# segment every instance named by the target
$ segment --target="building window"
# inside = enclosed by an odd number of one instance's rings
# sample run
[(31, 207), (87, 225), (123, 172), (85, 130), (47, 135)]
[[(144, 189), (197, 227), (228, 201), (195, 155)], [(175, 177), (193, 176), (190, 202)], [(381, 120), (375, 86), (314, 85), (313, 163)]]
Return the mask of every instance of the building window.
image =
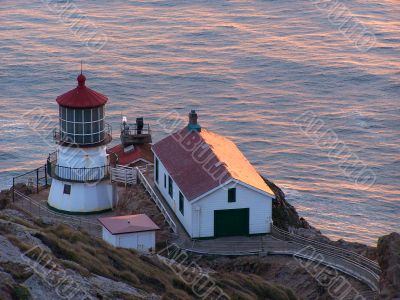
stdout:
[(170, 176), (168, 176), (168, 192), (171, 198), (173, 198), (173, 182)]
[(156, 157), (155, 164), (155, 176), (156, 178), (155, 177), (157, 184), (159, 181), (159, 162), (157, 158)]
[(228, 202), (236, 202), (236, 188), (229, 188), (228, 191)]
[(65, 184), (64, 187), (63, 193), (66, 194), (70, 195), (71, 191), (71, 185)]
[(164, 174), (164, 188), (168, 187), (167, 186), (166, 181), (166, 174)]
[(182, 193), (180, 191), (179, 193), (179, 211), (180, 211), (183, 216), (184, 214), (184, 197)]

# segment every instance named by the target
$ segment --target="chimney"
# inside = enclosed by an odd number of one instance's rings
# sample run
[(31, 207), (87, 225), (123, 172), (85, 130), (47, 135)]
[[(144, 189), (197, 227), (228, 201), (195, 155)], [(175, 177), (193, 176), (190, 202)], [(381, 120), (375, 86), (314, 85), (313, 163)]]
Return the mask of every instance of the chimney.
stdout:
[(200, 132), (201, 131), (201, 127), (197, 122), (198, 117), (197, 114), (195, 110), (191, 110), (191, 112), (189, 114), (189, 119), (188, 130), (191, 131), (196, 131)]

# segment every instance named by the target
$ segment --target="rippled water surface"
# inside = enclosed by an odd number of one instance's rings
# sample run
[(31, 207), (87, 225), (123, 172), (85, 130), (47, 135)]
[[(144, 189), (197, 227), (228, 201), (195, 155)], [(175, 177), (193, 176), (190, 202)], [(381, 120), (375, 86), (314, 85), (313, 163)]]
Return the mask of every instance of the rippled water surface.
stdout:
[[(1, 187), (7, 186), (12, 176), (42, 164), (53, 147), (50, 128), (55, 125), (57, 108), (54, 97), (74, 87), (82, 58), (89, 86), (109, 96), (108, 119), (114, 128), (115, 144), (118, 140), (118, 125), (122, 114), (129, 117), (144, 116), (153, 126), (155, 141), (167, 133), (159, 124), (173, 124), (176, 112), (184, 119), (189, 109), (198, 109), (200, 123), (208, 129), (232, 138), (262, 173), (280, 185), (301, 214), (332, 238), (342, 238), (374, 244), (378, 236), (400, 228), (400, 155), (399, 151), (400, 135), (400, 6), (398, 1), (357, 0), (341, 2), (352, 22), (372, 33), (376, 41), (368, 51), (355, 42), (353, 33), (335, 11), (314, 1), (182, 1), (42, 1), (0, 1), (0, 169)], [(297, 120), (306, 112), (311, 113), (320, 121), (321, 127), (315, 134), (306, 133)], [(360, 184), (349, 172), (352, 168), (371, 172), (377, 177), (374, 184)], [(338, 137), (337, 145), (347, 146), (344, 152), (320, 142), (326, 139), (321, 134), (327, 130)], [(50, 118), (50, 122), (35, 122), (41, 115)]]

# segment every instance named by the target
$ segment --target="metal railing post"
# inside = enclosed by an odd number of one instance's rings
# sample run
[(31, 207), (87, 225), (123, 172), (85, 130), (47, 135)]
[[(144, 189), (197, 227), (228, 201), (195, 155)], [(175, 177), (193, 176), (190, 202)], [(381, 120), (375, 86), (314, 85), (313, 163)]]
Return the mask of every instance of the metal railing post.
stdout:
[(47, 189), (48, 185), (47, 170), (46, 167), (47, 167), (45, 164), (44, 168), (45, 178), (45, 186)]
[(36, 192), (39, 193), (39, 168), (37, 168), (36, 171)]
[(15, 201), (15, 179), (13, 176), (12, 194), (12, 199), (14, 203)]

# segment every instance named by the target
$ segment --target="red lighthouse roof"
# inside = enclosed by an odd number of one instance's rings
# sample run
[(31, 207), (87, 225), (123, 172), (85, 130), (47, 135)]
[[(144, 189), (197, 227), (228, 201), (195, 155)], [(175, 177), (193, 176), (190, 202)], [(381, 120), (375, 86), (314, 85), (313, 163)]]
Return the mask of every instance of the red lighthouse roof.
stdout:
[(105, 104), (109, 100), (106, 96), (93, 90), (89, 88), (85, 85), (86, 77), (82, 73), (77, 77), (78, 85), (76, 88), (69, 91), (57, 97), (56, 102), (61, 106), (72, 108), (93, 108), (101, 106)]

